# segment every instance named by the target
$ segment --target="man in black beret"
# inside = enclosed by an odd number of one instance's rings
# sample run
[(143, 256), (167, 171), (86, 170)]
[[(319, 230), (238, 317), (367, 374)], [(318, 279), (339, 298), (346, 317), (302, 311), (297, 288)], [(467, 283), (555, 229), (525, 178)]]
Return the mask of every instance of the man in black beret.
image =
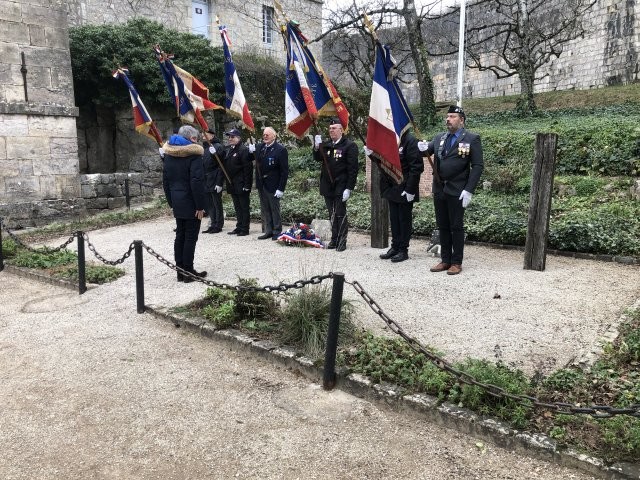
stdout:
[(249, 235), (250, 221), (250, 193), (253, 179), (251, 162), (248, 149), (242, 142), (240, 131), (234, 128), (224, 133), (228, 138), (228, 145), (225, 151), (224, 166), (229, 176), (226, 180), (227, 187), (227, 191), (232, 197), (237, 222), (235, 228), (227, 233), (231, 235), (245, 236)]
[(447, 271), (449, 275), (459, 274), (462, 270), (464, 242), (464, 211), (470, 202), (483, 170), (483, 156), (480, 136), (465, 129), (465, 113), (460, 106), (450, 105), (446, 118), (447, 131), (436, 135), (432, 142), (418, 142), (418, 148), (429, 156), (434, 155), (434, 171), (432, 188), (436, 221), (439, 230), (441, 243), (441, 262), (431, 268), (431, 272)]
[(358, 147), (354, 142), (343, 135), (343, 128), (339, 119), (330, 119), (329, 132), (329, 139), (323, 142), (320, 135), (316, 135), (314, 139), (314, 159), (322, 164), (320, 179), (320, 194), (324, 197), (332, 227), (332, 236), (327, 248), (334, 249), (339, 252), (346, 250), (348, 229), (348, 224), (346, 204), (356, 184), (358, 169)]

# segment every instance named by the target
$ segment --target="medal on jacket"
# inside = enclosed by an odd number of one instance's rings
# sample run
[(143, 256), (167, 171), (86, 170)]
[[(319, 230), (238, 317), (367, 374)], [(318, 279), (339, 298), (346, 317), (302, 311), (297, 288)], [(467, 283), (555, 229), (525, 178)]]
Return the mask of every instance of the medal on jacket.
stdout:
[(464, 158), (470, 153), (470, 143), (459, 143), (458, 148), (458, 155)]
[(342, 156), (342, 150), (340, 149), (336, 149), (334, 152), (334, 158), (337, 162)]

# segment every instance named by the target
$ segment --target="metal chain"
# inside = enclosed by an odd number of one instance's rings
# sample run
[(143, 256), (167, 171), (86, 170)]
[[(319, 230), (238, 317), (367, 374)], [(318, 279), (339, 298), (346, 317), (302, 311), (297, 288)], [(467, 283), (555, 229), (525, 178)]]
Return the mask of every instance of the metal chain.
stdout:
[(325, 280), (333, 278), (333, 273), (314, 276), (306, 280), (299, 280), (290, 284), (283, 283), (273, 286), (255, 286), (233, 285), (215, 282), (216, 281), (207, 280), (181, 268), (172, 263), (153, 250), (154, 249), (142, 242), (142, 246), (146, 249), (148, 253), (154, 257), (159, 261), (173, 270), (184, 275), (209, 286), (227, 290), (251, 292), (265, 292), (269, 293), (278, 292), (284, 292), (291, 289), (299, 289), (311, 284), (319, 284)]
[(94, 255), (97, 258), (102, 262), (109, 265), (114, 266), (121, 264), (128, 258), (130, 257), (131, 253), (134, 249), (134, 243), (132, 242), (127, 250), (122, 257), (116, 260), (112, 261), (106, 259), (96, 251), (95, 247), (90, 241), (88, 235), (84, 232), (82, 232), (82, 236), (86, 243), (89, 249)]
[(358, 281), (348, 282), (364, 300), (367, 304), (389, 327), (395, 333), (404, 339), (413, 350), (424, 355), (439, 368), (455, 377), (458, 381), (468, 385), (476, 386), (482, 389), (492, 396), (498, 398), (511, 400), (527, 408), (540, 408), (550, 410), (557, 414), (565, 414), (569, 415), (580, 414), (588, 414), (598, 418), (608, 418), (618, 415), (627, 415), (640, 418), (640, 404), (634, 404), (624, 408), (617, 408), (609, 406), (592, 405), (583, 407), (567, 403), (557, 402), (546, 403), (532, 396), (512, 394), (495, 385), (482, 383), (469, 374), (455, 368), (443, 358), (429, 351), (416, 340), (410, 336), (401, 328), (399, 324), (389, 317), (378, 304), (363, 288)]
[(76, 236), (75, 234), (71, 235), (64, 243), (57, 247), (41, 247), (37, 248), (29, 246), (25, 243), (3, 223), (0, 218), (0, 228), (2, 228), (14, 242), (23, 248), (31, 252), (43, 254), (54, 253), (64, 249), (75, 240)]

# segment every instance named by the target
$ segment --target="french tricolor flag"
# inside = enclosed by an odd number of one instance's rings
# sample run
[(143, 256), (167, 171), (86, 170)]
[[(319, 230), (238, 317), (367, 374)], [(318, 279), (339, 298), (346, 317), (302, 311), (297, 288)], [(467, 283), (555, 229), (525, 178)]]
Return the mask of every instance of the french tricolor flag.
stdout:
[(155, 140), (161, 146), (163, 142), (161, 136), (157, 128), (153, 122), (147, 110), (139, 96), (137, 91), (128, 76), (128, 70), (125, 68), (119, 68), (112, 73), (114, 78), (123, 80), (129, 90), (132, 106), (135, 130), (139, 133)]
[(379, 161), (380, 167), (399, 184), (403, 178), (398, 148), (402, 134), (412, 126), (413, 118), (395, 78), (396, 71), (395, 62), (391, 55), (389, 47), (376, 42), (376, 59), (370, 105), (366, 143), (367, 147), (373, 151), (372, 157)]
[(220, 24), (219, 29), (223, 44), (224, 60), (224, 68), (225, 76), (224, 80), (226, 93), (225, 106), (230, 114), (240, 119), (247, 129), (254, 131), (254, 124), (242, 89), (240, 83), (231, 54), (231, 43), (226, 26)]
[(287, 129), (298, 138), (303, 138), (318, 116), (318, 110), (315, 103), (305, 75), (305, 59), (304, 52), (298, 42), (296, 37), (289, 32), (287, 43), (287, 71), (285, 95), (285, 113)]

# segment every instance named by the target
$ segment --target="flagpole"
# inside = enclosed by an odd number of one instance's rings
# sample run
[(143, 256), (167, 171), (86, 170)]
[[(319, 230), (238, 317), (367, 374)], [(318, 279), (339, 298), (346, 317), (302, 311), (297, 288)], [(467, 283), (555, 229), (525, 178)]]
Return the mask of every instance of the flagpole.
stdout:
[(464, 63), (465, 33), (465, 25), (466, 15), (465, 0), (460, 0), (460, 16), (459, 39), (458, 65), (457, 80), (457, 106), (462, 106), (463, 84)]

